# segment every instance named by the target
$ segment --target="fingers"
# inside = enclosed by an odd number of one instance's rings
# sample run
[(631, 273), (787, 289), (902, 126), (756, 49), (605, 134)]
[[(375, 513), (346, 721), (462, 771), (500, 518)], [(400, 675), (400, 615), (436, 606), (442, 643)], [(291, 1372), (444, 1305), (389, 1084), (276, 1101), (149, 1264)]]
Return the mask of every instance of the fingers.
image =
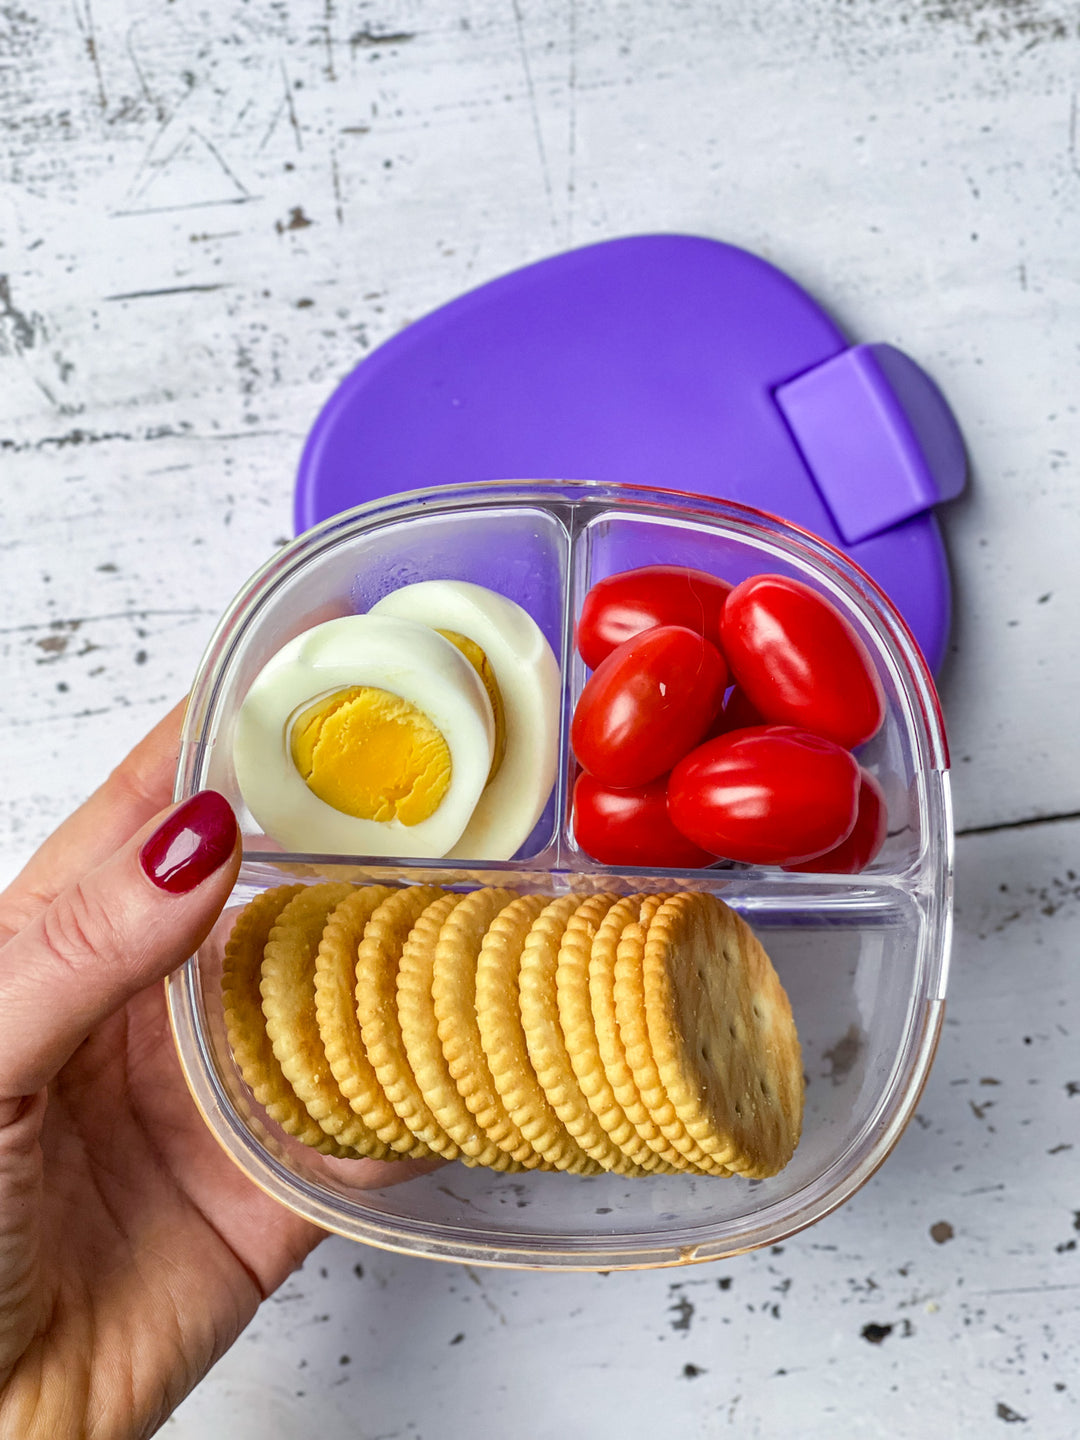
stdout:
[(37, 1319), (37, 1307), (34, 1302), (39, 1273), (38, 1219), (41, 1185), (41, 1154), (38, 1146), (45, 1112), (46, 1094), (45, 1090), (12, 1107), (6, 1123), (0, 1123), (0, 1393), (13, 1365), (32, 1341)]
[(102, 864), (63, 889), (47, 907), (0, 950), (0, 1011), (5, 1017), (4, 1045), (0, 1048), (0, 1099), (10, 1106), (49, 1082), (88, 1033), (134, 995), (181, 964), (204, 940), (231, 891), (239, 865), (238, 829), (231, 808), (216, 792), (204, 791), (172, 810), (157, 826), (148, 825)]
[(115, 769), (93, 795), (49, 837), (7, 889), (0, 896), (0, 944), (40, 912), (63, 889), (110, 856), (171, 800), (180, 731), (186, 700), (173, 708)]

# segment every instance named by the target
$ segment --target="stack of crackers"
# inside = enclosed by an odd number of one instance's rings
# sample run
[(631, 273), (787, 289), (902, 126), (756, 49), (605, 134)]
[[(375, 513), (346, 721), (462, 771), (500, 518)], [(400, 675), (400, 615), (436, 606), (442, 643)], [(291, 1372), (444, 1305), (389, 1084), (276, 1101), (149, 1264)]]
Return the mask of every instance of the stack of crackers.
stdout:
[(464, 894), (427, 886), (389, 887), (323, 883), (282, 887), (258, 895), (238, 916), (225, 950), (223, 984), (226, 1030), (239, 1069), (256, 1100), (289, 1134), (329, 1156), (391, 1158), (438, 1156), (503, 1171), (537, 1169), (629, 1175), (680, 1172), (760, 1178), (777, 1173), (792, 1156), (802, 1127), (803, 1083), (800, 1048), (788, 999), (765, 951), (742, 918), (712, 894), (544, 896), (488, 887)]

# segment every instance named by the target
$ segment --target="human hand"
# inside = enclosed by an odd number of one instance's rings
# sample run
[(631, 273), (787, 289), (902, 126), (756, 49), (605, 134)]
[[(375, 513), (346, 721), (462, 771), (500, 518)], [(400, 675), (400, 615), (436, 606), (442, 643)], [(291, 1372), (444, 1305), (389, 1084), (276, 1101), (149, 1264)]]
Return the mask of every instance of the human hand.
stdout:
[(171, 792), (181, 711), (177, 709), (152, 732), (89, 800), (44, 845), (0, 898), (0, 1436), (19, 1440), (116, 1439), (149, 1436), (239, 1334), (260, 1304), (299, 1264), (324, 1234), (260, 1193), (220, 1150), (187, 1094), (167, 1022), (162, 977), (196, 951), (230, 894), (239, 867), (239, 843), (232, 811), (213, 791), (161, 814)]

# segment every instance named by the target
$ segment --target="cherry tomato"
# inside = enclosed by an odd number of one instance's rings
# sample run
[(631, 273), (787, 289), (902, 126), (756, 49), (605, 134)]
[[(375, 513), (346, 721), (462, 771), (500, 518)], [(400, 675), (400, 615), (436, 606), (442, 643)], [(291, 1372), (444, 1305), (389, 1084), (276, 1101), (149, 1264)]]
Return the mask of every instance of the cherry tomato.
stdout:
[(575, 784), (573, 802), (573, 828), (577, 844), (593, 859), (605, 865), (658, 867), (678, 869), (699, 868), (711, 865), (716, 857), (696, 845), (675, 828), (667, 814), (666, 779), (661, 778), (638, 788), (620, 790), (605, 786), (583, 771)]
[(605, 784), (621, 788), (638, 786), (664, 774), (702, 739), (720, 706), (727, 684), (727, 668), (718, 651), (698, 634), (682, 626), (661, 626), (646, 631), (613, 650), (587, 680), (576, 707), (571, 728), (572, 747), (582, 766)]
[(884, 793), (877, 779), (866, 770), (862, 769), (855, 826), (847, 838), (839, 845), (821, 856), (783, 867), (791, 871), (842, 874), (856, 874), (865, 868), (875, 857), (885, 842), (887, 831), (887, 809)]
[(676, 764), (668, 783), (668, 809), (675, 827), (701, 847), (732, 860), (769, 865), (789, 865), (833, 849), (849, 835), (856, 821), (860, 770), (851, 753), (829, 740), (786, 725), (741, 730), (707, 741)]
[(719, 643), (719, 616), (732, 585), (705, 572), (676, 565), (651, 565), (609, 576), (593, 586), (586, 596), (576, 628), (576, 645), (587, 666), (594, 670), (617, 645), (650, 628), (663, 625), (681, 625), (699, 633), (715, 645)]
[(768, 722), (793, 725), (830, 739), (849, 749), (865, 742), (877, 732), (885, 716), (882, 686), (867, 650), (849, 622), (831, 603), (802, 582), (777, 575), (758, 575), (743, 582), (730, 593), (721, 618), (721, 643), (734, 679), (752, 704)]

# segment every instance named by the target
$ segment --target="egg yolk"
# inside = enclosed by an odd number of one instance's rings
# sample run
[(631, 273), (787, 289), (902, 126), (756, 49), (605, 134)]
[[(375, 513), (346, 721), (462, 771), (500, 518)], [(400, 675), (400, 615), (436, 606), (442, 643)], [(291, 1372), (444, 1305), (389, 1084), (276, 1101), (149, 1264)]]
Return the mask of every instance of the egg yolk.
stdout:
[(490, 784), (502, 762), (506, 747), (506, 727), (504, 706), (494, 672), (486, 654), (478, 644), (459, 632), (441, 629), (437, 632), (451, 642), (464, 656), (476, 671), (485, 687), (492, 707), (495, 726), (493, 757), (486, 784)]
[[(421, 710), (399, 696), (373, 686), (357, 686), (323, 698), (304, 710), (291, 729), (290, 748), (294, 764), (311, 791), (325, 803), (350, 816), (382, 822), (396, 819), (406, 826), (416, 825), (434, 813), (449, 787), (453, 767), (448, 745), (439, 730)], [(480, 677), (491, 703), (495, 726), (493, 757), (486, 784), (498, 771), (507, 746), (504, 705), (490, 662), (481, 647), (458, 631), (437, 631), (464, 655)]]
[(358, 818), (385, 822), (395, 819), (410, 827), (433, 815), (446, 792), (452, 775), (451, 755), (444, 737), (425, 714), (405, 699), (377, 687), (360, 686), (325, 697), (306, 709), (293, 724), (290, 740), (291, 757), (305, 783), (318, 798), (339, 811)]

